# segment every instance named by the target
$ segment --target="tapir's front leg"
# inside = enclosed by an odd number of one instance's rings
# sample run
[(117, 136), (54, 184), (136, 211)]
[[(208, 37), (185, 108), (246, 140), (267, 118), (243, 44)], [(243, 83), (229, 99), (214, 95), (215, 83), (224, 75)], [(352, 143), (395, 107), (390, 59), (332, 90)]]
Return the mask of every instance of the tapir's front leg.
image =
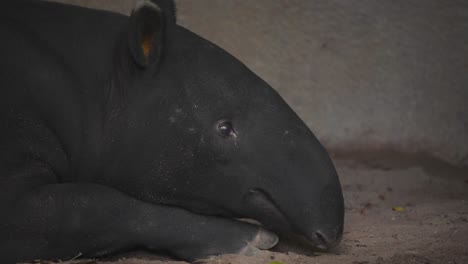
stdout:
[(267, 249), (276, 243), (276, 236), (255, 226), (232, 220), (199, 215), (180, 209), (149, 204), (132, 198), (111, 188), (93, 184), (54, 184), (40, 187), (22, 196), (14, 206), (11, 212), (4, 214), (0, 228), (0, 259), (2, 263), (11, 263), (36, 259), (64, 259), (71, 258), (80, 254), (86, 257), (95, 257), (121, 250), (142, 247), (152, 250), (166, 251), (184, 259), (194, 259), (222, 253), (237, 253), (255, 248)]

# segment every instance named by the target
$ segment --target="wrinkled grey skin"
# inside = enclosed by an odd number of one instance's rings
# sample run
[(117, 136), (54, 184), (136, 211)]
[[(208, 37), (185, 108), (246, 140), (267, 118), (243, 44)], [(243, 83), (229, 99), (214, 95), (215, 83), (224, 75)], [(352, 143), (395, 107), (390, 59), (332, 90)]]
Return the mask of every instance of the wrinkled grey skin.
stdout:
[[(278, 242), (276, 234), (306, 241), (319, 248), (329, 249), (340, 241), (343, 230), (343, 199), (337, 174), (328, 154), (304, 123), (274, 90), (233, 57), (211, 43), (175, 24), (174, 6), (171, 1), (146, 1), (137, 6), (130, 18), (110, 13), (37, 1), (19, 1), (2, 5), (0, 30), (3, 37), (0, 52), (2, 56), (0, 86), (3, 95), (0, 99), (0, 209), (3, 213), (0, 231), (0, 259), (5, 263), (37, 259), (71, 258), (79, 254), (85, 257), (97, 257), (136, 248), (167, 252), (177, 257), (190, 260), (225, 253), (251, 254), (257, 249), (269, 249)], [(252, 218), (264, 224), (262, 228), (231, 218)]]

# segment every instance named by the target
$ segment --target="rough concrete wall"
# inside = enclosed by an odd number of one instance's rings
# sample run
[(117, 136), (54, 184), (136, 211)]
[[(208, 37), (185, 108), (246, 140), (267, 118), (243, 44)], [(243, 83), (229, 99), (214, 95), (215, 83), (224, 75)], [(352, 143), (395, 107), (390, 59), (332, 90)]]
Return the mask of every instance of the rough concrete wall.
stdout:
[[(237, 57), (280, 92), (328, 148), (337, 151), (373, 150), (390, 149), (401, 151), (428, 153), (453, 163), (468, 165), (468, 2), (461, 0), (444, 1), (434, 0), (404, 0), (386, 1), (364, 0), (259, 0), (252, 1), (238, 0), (177, 0), (179, 23), (219, 45)], [(76, 3), (128, 13), (135, 0), (94, 1), (76, 0), (62, 0), (62, 2)]]

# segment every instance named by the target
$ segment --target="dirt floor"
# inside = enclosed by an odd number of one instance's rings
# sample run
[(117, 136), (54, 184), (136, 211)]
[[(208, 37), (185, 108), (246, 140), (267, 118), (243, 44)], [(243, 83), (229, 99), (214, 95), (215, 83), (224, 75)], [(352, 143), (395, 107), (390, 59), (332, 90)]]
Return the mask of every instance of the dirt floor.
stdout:
[[(468, 170), (454, 168), (434, 160), (421, 158), (416, 156), (388, 155), (379, 155), (371, 154), (362, 162), (357, 163), (348, 158), (352, 155), (334, 156), (341, 179), (346, 203), (346, 222), (344, 238), (340, 246), (331, 253), (305, 256), (303, 250), (289, 249), (303, 254), (291, 252), (283, 253), (264, 251), (255, 256), (250, 257), (233, 255), (227, 255), (204, 261), (203, 263), (216, 264), (323, 264), (327, 263), (376, 264), (405, 263), (421, 264), (444, 263), (459, 264), (468, 263)], [(137, 258), (122, 258), (118, 260), (82, 261), (66, 262), (70, 263), (107, 263), (111, 261), (121, 264), (180, 264), (185, 262), (158, 259), (150, 256), (141, 256)]]

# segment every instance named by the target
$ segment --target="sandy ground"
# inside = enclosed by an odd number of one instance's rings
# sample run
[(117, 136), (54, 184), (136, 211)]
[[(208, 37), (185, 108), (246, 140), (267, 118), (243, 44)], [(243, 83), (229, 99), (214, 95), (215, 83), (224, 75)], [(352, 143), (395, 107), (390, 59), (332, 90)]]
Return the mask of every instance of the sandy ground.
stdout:
[[(217, 264), (320, 264), (324, 263), (337, 264), (341, 263), (362, 264), (410, 263), (419, 264), (446, 263), (458, 264), (468, 263), (468, 170), (451, 167), (435, 160), (426, 159), (415, 156), (369, 154), (364, 162), (357, 163), (348, 158), (352, 155), (339, 155), (334, 158), (341, 178), (346, 202), (346, 222), (344, 238), (340, 246), (331, 253), (308, 256), (303, 249), (296, 249), (280, 244), (283, 253), (278, 252), (264, 251), (255, 256), (247, 256), (228, 255), (205, 261), (202, 263)], [(185, 262), (167, 260), (147, 255), (139, 255), (139, 257), (126, 257), (118, 259), (73, 261), (68, 263), (104, 263), (113, 262), (121, 264), (180, 264)]]

